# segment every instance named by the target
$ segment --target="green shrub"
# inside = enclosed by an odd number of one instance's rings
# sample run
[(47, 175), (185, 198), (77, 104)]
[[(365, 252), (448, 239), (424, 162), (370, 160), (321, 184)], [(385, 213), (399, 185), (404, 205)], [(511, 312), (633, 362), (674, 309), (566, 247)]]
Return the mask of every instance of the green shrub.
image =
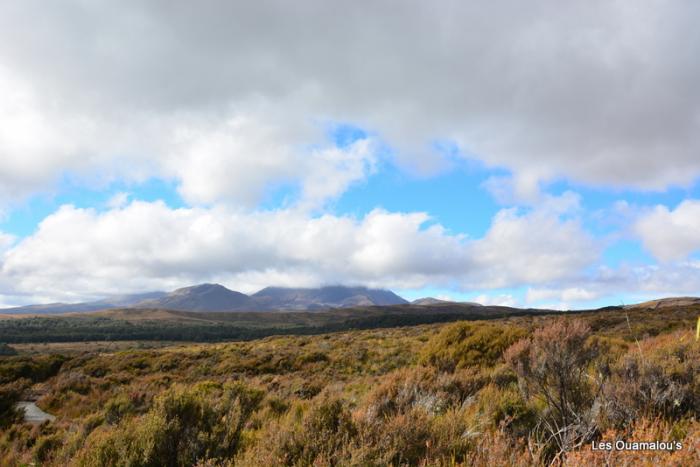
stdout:
[(104, 411), (104, 419), (106, 423), (114, 425), (119, 423), (126, 416), (132, 415), (136, 413), (137, 409), (132, 399), (125, 394), (121, 394), (107, 401)]
[(311, 352), (301, 355), (297, 360), (298, 365), (302, 366), (306, 364), (312, 363), (325, 362), (331, 361), (327, 354), (323, 352), (315, 351), (316, 352)]
[(56, 450), (63, 445), (63, 436), (59, 434), (52, 434), (50, 435), (42, 436), (37, 439), (33, 452), (33, 457), (34, 461), (40, 464), (46, 463), (51, 460)]
[(58, 355), (46, 355), (32, 358), (24, 357), (9, 357), (0, 361), (0, 384), (13, 382), (21, 378), (25, 378), (35, 382), (42, 382), (57, 374), (67, 359), (66, 357)]
[(443, 371), (450, 371), (471, 366), (492, 366), (500, 360), (505, 350), (516, 341), (525, 335), (525, 331), (520, 328), (508, 325), (497, 325), (489, 323), (480, 323), (460, 322), (445, 327), (442, 331), (428, 342), (421, 355), (420, 362), (425, 365), (433, 366)]
[(495, 430), (502, 427), (517, 436), (521, 436), (525, 435), (533, 429), (537, 421), (537, 411), (531, 406), (527, 402), (515, 388), (510, 387), (506, 389), (501, 389), (494, 385), (489, 385), (482, 390), (479, 394), (479, 411), (485, 418), (487, 423)]
[(21, 392), (17, 384), (9, 384), (0, 386), (0, 428), (9, 426), (21, 419), (21, 413), (16, 408), (16, 403), (20, 400)]
[(270, 424), (259, 434), (259, 442), (242, 457), (236, 464), (253, 466), (264, 465), (288, 465), (292, 466), (321, 465), (346, 465), (349, 454), (349, 448), (354, 445), (358, 434), (357, 429), (345, 404), (339, 399), (323, 396), (313, 402), (307, 410), (303, 410), (303, 406), (298, 405), (283, 419)]
[(232, 458), (238, 449), (240, 437), (245, 423), (262, 398), (262, 392), (239, 384), (223, 385), (204, 382), (191, 387), (176, 386), (157, 397), (153, 407), (143, 416), (123, 421), (113, 431), (95, 430), (86, 442), (86, 449), (81, 458), (81, 465), (130, 466), (190, 466), (202, 459)]

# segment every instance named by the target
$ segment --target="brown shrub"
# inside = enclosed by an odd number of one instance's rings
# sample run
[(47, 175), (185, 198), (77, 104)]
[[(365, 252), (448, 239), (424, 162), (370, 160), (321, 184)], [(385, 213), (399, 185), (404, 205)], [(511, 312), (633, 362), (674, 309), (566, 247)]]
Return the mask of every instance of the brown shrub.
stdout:
[(488, 382), (488, 377), (476, 369), (464, 370), (452, 374), (440, 373), (433, 368), (416, 367), (396, 371), (386, 376), (378, 387), (368, 395), (364, 405), (364, 417), (370, 420), (405, 413), (413, 409), (420, 409), (431, 415), (442, 413), (452, 406), (459, 406), (469, 397), (473, 395)]
[(475, 444), (468, 457), (463, 464), (464, 466), (485, 467), (499, 467), (503, 466), (518, 467), (528, 467), (541, 464), (540, 458), (537, 453), (533, 453), (520, 441), (515, 441), (503, 430), (487, 431), (476, 440)]
[(361, 434), (359, 447), (354, 451), (352, 456), (354, 465), (419, 465), (424, 458), (429, 455), (433, 442), (433, 436), (430, 417), (425, 411), (418, 409), (411, 410), (384, 419), (360, 424)]
[(642, 449), (638, 450), (620, 450), (614, 449), (610, 451), (598, 450), (593, 451), (591, 443), (578, 450), (568, 454), (564, 463), (571, 466), (627, 466), (631, 467), (644, 466), (650, 467), (673, 466), (685, 466), (700, 465), (700, 422), (695, 420), (682, 426), (661, 420), (639, 419), (626, 431), (609, 430), (602, 435), (602, 440), (614, 443), (618, 441), (635, 442), (664, 442), (670, 444), (678, 442), (682, 445), (681, 449), (665, 450)]
[(320, 397), (305, 411), (302, 405), (298, 405), (283, 418), (269, 423), (257, 436), (256, 443), (236, 460), (236, 465), (252, 466), (265, 465), (344, 465), (349, 456), (349, 449), (358, 434), (349, 411), (341, 400), (330, 397)]
[(700, 347), (694, 342), (689, 333), (675, 333), (670, 335), (649, 339), (640, 346), (631, 348), (628, 353), (611, 367), (611, 382), (605, 388), (606, 408), (604, 421), (614, 427), (622, 428), (643, 417), (650, 418), (660, 417), (671, 420), (678, 420), (687, 415), (695, 415), (700, 413), (700, 380), (697, 376), (700, 372)]
[(589, 341), (590, 329), (583, 321), (578, 320), (560, 319), (545, 327), (536, 330), (531, 338), (521, 340), (509, 348), (505, 354), (505, 359), (518, 376), (520, 388), (525, 396), (538, 398), (546, 404), (546, 409), (539, 417), (539, 441), (552, 447), (551, 455), (569, 450), (591, 438), (595, 434), (596, 427), (594, 421), (596, 414), (594, 404), (600, 390), (600, 382), (592, 383), (589, 372), (590, 367), (598, 353), (598, 347)]

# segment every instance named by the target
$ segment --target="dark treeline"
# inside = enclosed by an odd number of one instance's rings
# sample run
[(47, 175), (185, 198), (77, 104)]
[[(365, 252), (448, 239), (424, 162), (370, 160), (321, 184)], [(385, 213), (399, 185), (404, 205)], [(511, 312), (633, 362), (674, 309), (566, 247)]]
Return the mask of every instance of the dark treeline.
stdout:
[[(0, 343), (78, 342), (87, 341), (119, 341), (128, 340), (210, 342), (233, 340), (250, 340), (276, 335), (309, 335), (351, 330), (363, 330), (451, 322), (461, 320), (484, 320), (530, 316), (535, 317), (563, 314), (560, 312), (541, 310), (526, 310), (503, 307), (419, 307), (401, 306), (397, 307), (376, 307), (361, 309), (346, 309), (327, 312), (305, 313), (297, 312), (275, 313), (214, 313), (172, 312), (173, 319), (150, 319), (130, 320), (97, 316), (84, 316), (38, 317), (0, 320)], [(662, 318), (656, 310), (626, 309), (618, 307), (562, 313), (582, 315), (595, 330), (614, 332), (618, 334), (656, 335), (661, 330), (666, 331), (691, 326), (700, 311), (699, 306), (689, 306), (665, 311)], [(632, 318), (633, 330), (628, 327), (628, 318)]]
[(389, 308), (384, 309), (344, 310), (338, 312), (300, 313), (212, 313), (201, 314), (202, 319), (195, 321), (191, 320), (145, 319), (136, 321), (90, 316), (37, 317), (17, 319), (0, 320), (0, 342), (15, 343), (98, 341), (139, 340), (187, 341), (204, 342), (230, 340), (249, 340), (275, 335), (307, 335), (356, 329), (372, 329), (449, 322), (468, 319), (476, 320), (551, 313), (551, 312), (502, 308), (489, 308), (489, 312), (446, 308), (442, 309)]

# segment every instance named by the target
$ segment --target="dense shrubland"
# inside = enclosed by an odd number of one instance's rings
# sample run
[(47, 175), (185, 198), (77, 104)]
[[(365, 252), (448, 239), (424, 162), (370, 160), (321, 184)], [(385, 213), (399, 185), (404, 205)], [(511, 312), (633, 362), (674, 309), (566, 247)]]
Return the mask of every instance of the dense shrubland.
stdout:
[[(513, 308), (454, 304), (450, 305), (422, 306), (400, 305), (396, 306), (345, 308), (319, 312), (192, 312), (132, 309), (107, 311), (93, 314), (30, 316), (14, 319), (0, 319), (0, 356), (13, 350), (2, 343), (19, 344), (57, 342), (71, 342), (164, 341), (211, 342), (260, 339), (271, 335), (313, 335), (350, 330), (374, 329), (469, 320), (470, 321), (525, 317), (531, 322), (539, 322), (558, 312), (543, 310), (523, 310)], [(595, 332), (604, 332), (619, 336), (635, 336), (655, 335), (688, 328), (700, 313), (700, 304), (664, 309), (662, 315), (647, 309), (624, 310), (619, 307), (608, 307), (600, 310), (575, 312), (588, 322)]]
[[(661, 331), (633, 322), (621, 333), (602, 326), (598, 317), (559, 317), (517, 318), (491, 322), (468, 322), (309, 336), (274, 337), (242, 343), (188, 345), (63, 356), (11, 356), (0, 359), (0, 466), (29, 464), (90, 466), (223, 465), (545, 465), (700, 465), (700, 346), (689, 331), (677, 330), (663, 322)], [(645, 441), (681, 441), (684, 449), (672, 452), (592, 452), (590, 442), (617, 439)], [(39, 396), (38, 405), (58, 419), (35, 427), (19, 422), (11, 402), (28, 390)]]

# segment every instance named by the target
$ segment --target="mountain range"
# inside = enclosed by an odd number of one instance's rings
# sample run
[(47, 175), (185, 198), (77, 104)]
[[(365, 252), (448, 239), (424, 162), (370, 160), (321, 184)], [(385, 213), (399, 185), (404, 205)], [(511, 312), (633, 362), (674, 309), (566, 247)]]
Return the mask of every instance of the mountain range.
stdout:
[(51, 314), (81, 312), (89, 312), (114, 308), (161, 309), (181, 311), (309, 311), (360, 306), (375, 306), (407, 304), (408, 302), (389, 290), (373, 289), (363, 287), (329, 286), (317, 288), (299, 288), (267, 287), (252, 295), (247, 295), (227, 288), (218, 284), (201, 284), (176, 290), (171, 292), (155, 292), (127, 295), (115, 296), (96, 301), (69, 304), (57, 303), (0, 309), (0, 313), (13, 314)]

